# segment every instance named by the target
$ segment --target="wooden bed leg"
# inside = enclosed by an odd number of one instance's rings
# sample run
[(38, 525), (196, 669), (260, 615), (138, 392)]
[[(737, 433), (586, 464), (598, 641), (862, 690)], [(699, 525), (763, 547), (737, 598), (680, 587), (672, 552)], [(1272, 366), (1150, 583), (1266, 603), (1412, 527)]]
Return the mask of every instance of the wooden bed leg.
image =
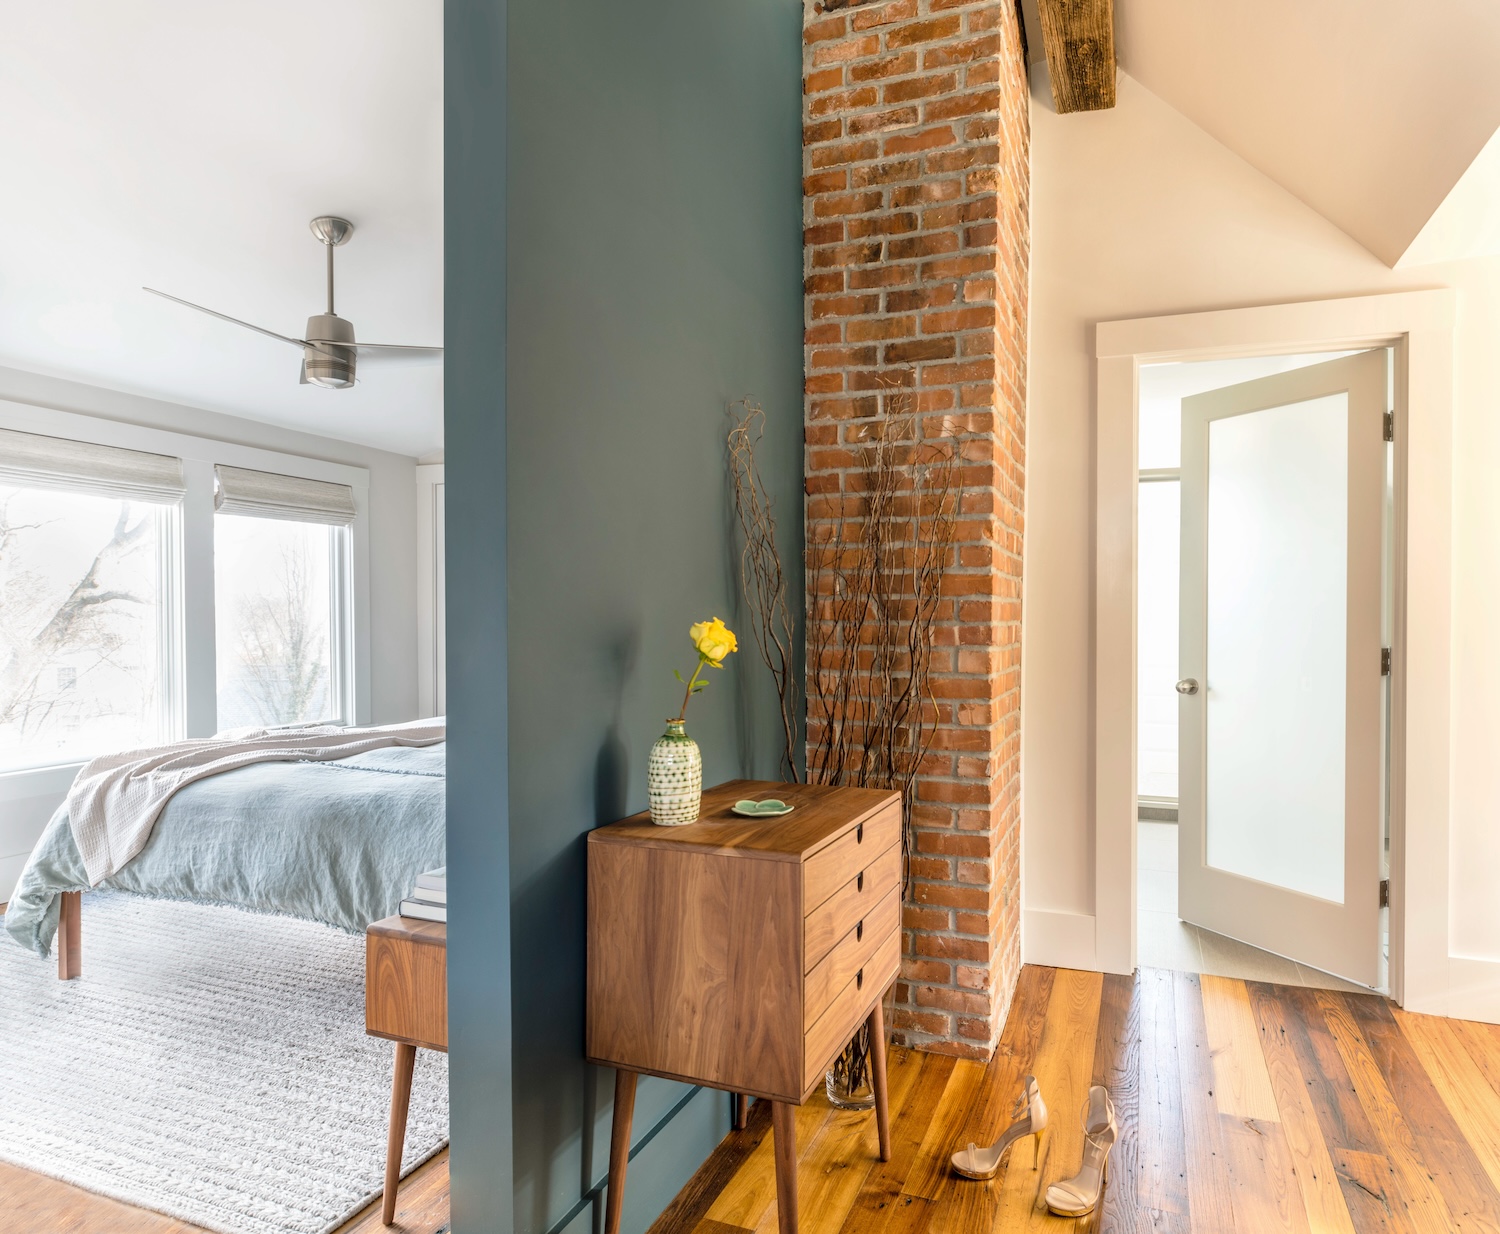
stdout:
[(54, 942), (57, 952), (59, 980), (71, 980), (81, 975), (81, 892), (72, 891), (60, 893), (60, 907), (58, 928)]

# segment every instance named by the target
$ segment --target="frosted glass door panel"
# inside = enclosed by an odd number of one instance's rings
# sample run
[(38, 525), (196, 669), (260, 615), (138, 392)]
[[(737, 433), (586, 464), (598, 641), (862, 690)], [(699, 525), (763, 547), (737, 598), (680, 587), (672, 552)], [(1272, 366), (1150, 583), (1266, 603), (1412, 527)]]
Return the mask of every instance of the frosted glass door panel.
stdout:
[(1185, 921), (1367, 985), (1378, 980), (1382, 749), (1380, 613), (1387, 370), (1385, 353), (1374, 350), (1198, 394), (1182, 399), (1179, 712), (1179, 911)]
[(1174, 689), (1178, 676), (1179, 572), (1179, 482), (1172, 480), (1139, 484), (1138, 521), (1138, 791), (1141, 797), (1176, 799), (1178, 795), (1178, 696)]
[(1348, 396), (1339, 394), (1305, 403), (1278, 407), (1211, 422), (1208, 469), (1206, 830), (1208, 864), (1231, 873), (1339, 902), (1344, 888), (1345, 679)]

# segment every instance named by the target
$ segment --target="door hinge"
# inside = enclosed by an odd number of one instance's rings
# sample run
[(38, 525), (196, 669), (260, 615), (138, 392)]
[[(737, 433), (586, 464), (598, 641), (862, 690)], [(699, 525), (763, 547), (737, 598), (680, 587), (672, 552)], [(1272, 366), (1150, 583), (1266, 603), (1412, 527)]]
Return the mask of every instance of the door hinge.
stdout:
[(1383, 417), (1383, 439), (1387, 442), (1394, 442), (1394, 411), (1387, 411)]
[(1382, 879), (1379, 883), (1379, 907), (1384, 908), (1389, 906), (1389, 899), (1390, 883), (1389, 879)]
[(1392, 669), (1392, 652), (1390, 648), (1381, 648), (1381, 676), (1390, 676)]

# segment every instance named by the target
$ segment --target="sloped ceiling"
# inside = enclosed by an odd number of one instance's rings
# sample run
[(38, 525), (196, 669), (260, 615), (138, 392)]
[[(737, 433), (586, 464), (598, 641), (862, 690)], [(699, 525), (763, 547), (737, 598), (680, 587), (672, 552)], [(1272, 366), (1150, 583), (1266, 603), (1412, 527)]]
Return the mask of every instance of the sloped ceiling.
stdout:
[[(1398, 262), (1500, 126), (1500, 3), (1487, 0), (1143, 0), (1116, 0), (1117, 54), (1123, 70), (1392, 266)], [(1435, 243), (1423, 260), (1447, 259)]]
[(297, 385), (300, 354), (293, 348), (144, 294), (145, 284), (296, 337), (323, 304), (323, 251), (307, 227), (315, 214), (342, 214), (357, 224), (354, 238), (338, 251), (338, 309), (368, 342), (442, 344), (442, 0), (264, 0), (235, 4), (182, 0), (50, 0), (6, 5), (0, 58), (0, 363), (418, 455), (442, 446), (442, 367), (361, 367), (360, 384), (344, 391)]

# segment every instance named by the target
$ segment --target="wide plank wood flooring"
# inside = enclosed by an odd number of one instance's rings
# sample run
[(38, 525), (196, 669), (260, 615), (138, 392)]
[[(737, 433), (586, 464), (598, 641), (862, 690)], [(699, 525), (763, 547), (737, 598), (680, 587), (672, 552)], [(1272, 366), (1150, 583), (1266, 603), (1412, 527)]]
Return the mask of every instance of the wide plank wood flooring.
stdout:
[[(1153, 970), (1126, 977), (1027, 966), (995, 1057), (988, 1064), (896, 1049), (891, 1056), (892, 1159), (878, 1163), (873, 1115), (832, 1110), (821, 1098), (797, 1110), (801, 1234), (980, 1234), (1073, 1229), (1162, 1234), (1500, 1232), (1500, 1027), (1406, 1014), (1383, 998)], [(748, 1131), (731, 1134), (652, 1229), (652, 1234), (775, 1234), (777, 1219), (768, 1110), (757, 1101)], [(1105, 1083), (1113, 1093), (1122, 1127), (1102, 1213), (1080, 1222), (1047, 1215), (1040, 1199), (1048, 1183), (1076, 1172), (1083, 1146), (1080, 1113), (1089, 1083)], [(1036, 1074), (1052, 1114), (1037, 1169), (1029, 1141), (1019, 1145), (995, 1181), (980, 1184), (953, 1176), (947, 1162), (956, 1146), (994, 1141), (1008, 1118), (1023, 1075)]]
[[(1147, 969), (1131, 978), (1027, 966), (996, 1054), (989, 1064), (897, 1049), (891, 1052), (892, 1160), (877, 1163), (873, 1115), (832, 1110), (820, 1097), (797, 1111), (802, 1234), (981, 1234), (1071, 1229), (1160, 1234), (1249, 1234), (1285, 1230), (1309, 1234), (1500, 1233), (1500, 1027), (1407, 1014), (1381, 998)], [(775, 1234), (777, 1219), (768, 1105), (757, 1101), (747, 1130), (729, 1135), (653, 1227), (651, 1234)], [(0, 1163), (7, 1228), (80, 1234), (201, 1234), (198, 1228)], [(1075, 1172), (1083, 1148), (1079, 1112), (1092, 1082), (1112, 1088), (1122, 1125), (1104, 1208), (1095, 1221), (1076, 1222), (1047, 1215), (1039, 1201), (1047, 1183)], [(1000, 1133), (1025, 1074), (1036, 1074), (1053, 1114), (1037, 1169), (1024, 1142), (992, 1183), (963, 1181), (948, 1170), (949, 1153), (971, 1140), (988, 1144)], [(402, 1187), (396, 1231), (443, 1234), (448, 1224), (448, 1164), (446, 1151), (413, 1174)], [(372, 1234), (383, 1229), (375, 1205), (341, 1228), (338, 1234)]]
[[(5, 1230), (57, 1234), (212, 1234), (203, 1228), (79, 1188), (71, 1184), (0, 1162), (0, 1224)], [(410, 1174), (400, 1187), (395, 1225), (387, 1227), (381, 1223), (379, 1199), (338, 1229), (334, 1234), (446, 1234), (449, 1228), (448, 1150), (444, 1150)]]

